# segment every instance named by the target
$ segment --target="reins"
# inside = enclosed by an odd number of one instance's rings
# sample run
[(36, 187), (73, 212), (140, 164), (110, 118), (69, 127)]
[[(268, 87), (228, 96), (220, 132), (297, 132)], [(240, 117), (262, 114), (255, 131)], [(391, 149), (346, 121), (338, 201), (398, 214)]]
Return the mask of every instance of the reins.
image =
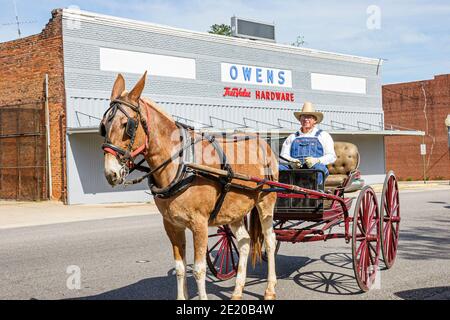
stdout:
[[(142, 154), (144, 157), (147, 153), (149, 140), (149, 128), (147, 127), (149, 115), (148, 107), (146, 106), (147, 117), (144, 117), (141, 112), (140, 104), (136, 105), (122, 100), (116, 99), (111, 101), (110, 106), (105, 112), (100, 125), (100, 134), (105, 137), (105, 141), (102, 145), (102, 148), (105, 153), (109, 153), (116, 157), (123, 166), (128, 168), (128, 173), (138, 170), (146, 173), (142, 176), (130, 181), (124, 181), (123, 185), (131, 185), (140, 183), (145, 179), (150, 177), (156, 172), (169, 164), (176, 159), (181, 157), (184, 152), (191, 147), (201, 141), (206, 140), (214, 144), (216, 137), (202, 133), (201, 137), (197, 138), (181, 148), (169, 158), (153, 169), (141, 165), (145, 160), (144, 158), (137, 164), (133, 161), (137, 156)], [(109, 125), (119, 109), (127, 118), (126, 133), (130, 138), (130, 142), (126, 150), (112, 144), (110, 140), (104, 123), (106, 115), (111, 112), (106, 120)], [(139, 147), (134, 151), (132, 151), (137, 129), (140, 123), (142, 124), (145, 134), (145, 143)], [(229, 140), (221, 137), (223, 143), (230, 143), (253, 139), (257, 138), (249, 135), (242, 137), (234, 137)], [(125, 105), (137, 113), (139, 118), (137, 121), (128, 114), (121, 105)], [(178, 127), (183, 127), (193, 132), (194, 128), (183, 124), (176, 123)], [(223, 162), (223, 159), (219, 159)]]
[[(192, 135), (194, 128), (178, 122), (174, 122), (180, 131), (180, 140), (182, 145), (180, 149), (170, 157), (153, 169), (141, 165), (145, 160), (145, 158), (136, 164), (134, 161), (137, 156), (141, 154), (145, 157), (147, 153), (150, 138), (149, 129), (147, 125), (149, 117), (149, 107), (146, 106), (147, 117), (142, 116), (139, 102), (137, 106), (122, 100), (113, 100), (105, 113), (100, 125), (100, 132), (105, 138), (105, 142), (102, 146), (103, 152), (113, 154), (122, 165), (123, 170), (126, 172), (125, 177), (136, 169), (145, 173), (143, 176), (129, 181), (124, 180), (122, 184), (126, 186), (141, 183), (144, 179), (148, 179), (148, 183), (151, 191), (155, 197), (168, 198), (173, 196), (185, 190), (189, 187), (196, 177), (201, 177), (218, 182), (221, 187), (220, 193), (209, 219), (211, 221), (215, 219), (221, 208), (226, 196), (231, 187), (249, 191), (267, 191), (262, 188), (265, 183), (257, 183), (257, 186), (253, 188), (239, 184), (231, 183), (235, 176), (231, 166), (228, 162), (225, 153), (215, 138), (219, 138), (222, 143), (235, 143), (259, 138), (256, 136), (235, 136), (231, 139), (226, 139), (225, 136), (219, 137), (202, 132), (200, 137), (195, 138), (196, 132)], [(195, 145), (203, 140), (207, 140), (214, 148), (219, 158), (221, 169), (227, 174), (224, 176), (216, 176), (207, 171), (198, 170), (185, 163), (187, 150), (192, 148), (192, 161), (194, 161), (195, 149)], [(106, 131), (104, 120), (109, 111), (111, 111), (107, 120), (109, 124), (116, 114), (119, 109), (127, 118), (126, 133), (130, 138), (130, 142), (126, 150), (112, 144)], [(155, 185), (153, 177), (154, 173), (162, 169), (177, 158), (181, 158), (176, 174), (172, 181), (165, 187), (161, 188)], [(139, 123), (142, 124), (145, 134), (145, 141), (143, 145), (132, 151)], [(139, 119), (137, 121), (128, 114), (121, 105), (122, 104), (129, 107), (138, 114)], [(185, 141), (189, 138), (189, 142)]]

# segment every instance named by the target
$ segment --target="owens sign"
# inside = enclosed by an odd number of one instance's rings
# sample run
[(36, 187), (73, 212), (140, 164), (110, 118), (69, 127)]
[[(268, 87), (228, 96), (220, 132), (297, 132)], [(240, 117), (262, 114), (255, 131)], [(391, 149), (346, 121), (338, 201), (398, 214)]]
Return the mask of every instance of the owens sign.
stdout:
[(253, 66), (224, 63), (221, 63), (221, 81), (223, 82), (236, 83), (250, 85), (267, 86), (287, 88), (292, 88), (292, 73), (290, 70), (286, 70)]

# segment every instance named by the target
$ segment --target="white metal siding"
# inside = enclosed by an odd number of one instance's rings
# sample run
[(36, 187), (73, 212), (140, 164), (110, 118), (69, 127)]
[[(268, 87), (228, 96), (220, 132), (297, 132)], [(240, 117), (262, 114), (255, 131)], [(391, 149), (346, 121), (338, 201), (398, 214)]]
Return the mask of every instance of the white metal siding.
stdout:
[(104, 175), (103, 152), (100, 148), (103, 139), (97, 134), (75, 134), (68, 136), (67, 142), (68, 146), (67, 161), (68, 175), (68, 204), (114, 203), (115, 202), (137, 202), (150, 201), (152, 197), (145, 193), (148, 189), (145, 182), (138, 185), (128, 187), (125, 189), (121, 186), (113, 188), (108, 184)]

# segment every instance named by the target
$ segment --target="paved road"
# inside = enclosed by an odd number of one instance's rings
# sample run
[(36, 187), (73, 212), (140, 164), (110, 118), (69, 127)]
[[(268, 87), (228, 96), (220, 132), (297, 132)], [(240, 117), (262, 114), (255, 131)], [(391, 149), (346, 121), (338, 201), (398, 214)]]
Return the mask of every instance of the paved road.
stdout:
[[(161, 217), (156, 215), (109, 219), (0, 230), (0, 299), (172, 299), (176, 297), (176, 284), (169, 241), (163, 231)], [(401, 199), (403, 219), (401, 229), (399, 255), (393, 269), (381, 271), (380, 287), (365, 294), (359, 293), (353, 275), (351, 263), (351, 247), (342, 240), (333, 240), (325, 243), (287, 244), (282, 245), (277, 260), (277, 273), (279, 277), (277, 293), (280, 299), (450, 299), (450, 195), (448, 191), (436, 191), (418, 192), (403, 192)], [(261, 299), (264, 291), (265, 266), (260, 266), (253, 270), (249, 267), (248, 282), (245, 292), (245, 299)], [(210, 299), (227, 299), (231, 296), (234, 281), (217, 282), (209, 276), (207, 280), (207, 289)], [(78, 266), (81, 271), (81, 289), (68, 290), (67, 283), (77, 285), (71, 277), (75, 269), (66, 269), (72, 265)], [(191, 299), (196, 296), (195, 282), (189, 272), (188, 285)], [(188, 236), (188, 264), (192, 265), (192, 242)]]

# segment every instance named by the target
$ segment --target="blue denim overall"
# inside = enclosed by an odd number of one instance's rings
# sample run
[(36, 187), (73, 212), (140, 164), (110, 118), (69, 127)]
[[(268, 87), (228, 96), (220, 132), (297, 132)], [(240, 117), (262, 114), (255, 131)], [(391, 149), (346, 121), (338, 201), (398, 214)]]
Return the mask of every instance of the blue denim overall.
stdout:
[[(303, 166), (302, 168), (306, 169), (305, 159), (308, 157), (312, 157), (316, 158), (323, 157), (324, 153), (323, 147), (318, 138), (322, 130), (318, 130), (314, 137), (299, 137), (301, 132), (296, 132), (296, 136), (297, 136), (291, 144), (290, 155), (293, 158), (298, 159), (302, 162)], [(321, 163), (316, 163), (312, 168), (323, 172), (323, 175), (319, 175), (318, 180), (318, 184), (322, 184), (324, 176), (326, 178), (329, 174), (327, 166)], [(286, 170), (290, 168), (286, 165), (280, 164), (279, 170)]]

